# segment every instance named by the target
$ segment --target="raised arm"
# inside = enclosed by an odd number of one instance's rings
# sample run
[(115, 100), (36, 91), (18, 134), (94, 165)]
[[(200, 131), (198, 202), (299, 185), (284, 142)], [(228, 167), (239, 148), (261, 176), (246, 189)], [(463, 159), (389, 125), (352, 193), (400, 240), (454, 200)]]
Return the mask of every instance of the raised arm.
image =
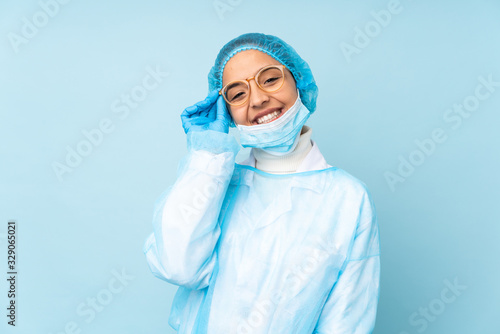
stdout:
[[(147, 239), (143, 249), (149, 266), (154, 275), (173, 284), (193, 289), (201, 289), (207, 286), (216, 260), (215, 248), (221, 231), (218, 221), (219, 214), (234, 167), (235, 157), (240, 148), (233, 136), (212, 127), (199, 128), (203, 123), (192, 118), (183, 119), (188, 141), (188, 154), (181, 163), (178, 170), (178, 177), (174, 185), (166, 190), (156, 202), (153, 219), (153, 232)], [(217, 117), (209, 113), (219, 113), (216, 108), (221, 108), (221, 98), (216, 102), (217, 96), (212, 93), (206, 100), (198, 104), (198, 110), (193, 107), (187, 108), (184, 113), (201, 114), (207, 119)], [(207, 103), (203, 110), (199, 107), (201, 103)], [(193, 127), (199, 127), (195, 131), (191, 131)], [(191, 121), (190, 125), (186, 126), (187, 121)]]

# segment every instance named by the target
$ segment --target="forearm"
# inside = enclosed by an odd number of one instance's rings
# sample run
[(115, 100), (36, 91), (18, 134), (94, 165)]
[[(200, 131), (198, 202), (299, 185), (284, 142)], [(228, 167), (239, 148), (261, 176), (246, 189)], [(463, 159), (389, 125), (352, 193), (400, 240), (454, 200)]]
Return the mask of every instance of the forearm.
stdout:
[(211, 132), (205, 133), (193, 133), (188, 136), (189, 153), (180, 166), (180, 174), (175, 184), (157, 201), (153, 221), (154, 232), (148, 239), (145, 246), (145, 252), (150, 266), (155, 275), (174, 284), (186, 286), (193, 288), (202, 288), (207, 285), (216, 259), (214, 250), (220, 234), (220, 228), (218, 224), (218, 217), (233, 170), (237, 147), (232, 137), (227, 134)]

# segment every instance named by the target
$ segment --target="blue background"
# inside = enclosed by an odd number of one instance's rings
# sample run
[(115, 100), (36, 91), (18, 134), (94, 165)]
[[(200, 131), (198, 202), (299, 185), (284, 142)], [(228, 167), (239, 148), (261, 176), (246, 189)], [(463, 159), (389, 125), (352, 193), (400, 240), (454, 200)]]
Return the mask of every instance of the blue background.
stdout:
[[(38, 1), (0, 1), (0, 223), (1, 266), (4, 278), (6, 270), (6, 223), (10, 218), (18, 221), (18, 309), (16, 329), (6, 324), (7, 280), (0, 282), (1, 333), (64, 333), (65, 326), (76, 326), (84, 333), (175, 333), (166, 322), (176, 287), (157, 279), (149, 272), (141, 247), (150, 231), (154, 200), (175, 180), (177, 163), (187, 150), (179, 116), (182, 110), (207, 96), (207, 75), (220, 48), (229, 40), (245, 32), (262, 32), (277, 35), (292, 45), (309, 64), (319, 85), (318, 109), (309, 122), (315, 140), (329, 163), (344, 169), (367, 183), (376, 203), (381, 236), (381, 292), (375, 333), (411, 334), (416, 333), (499, 333), (500, 269), (497, 258), (500, 253), (499, 201), (500, 86), (457, 126), (443, 118), (448, 109), (474, 95), (480, 76), (500, 82), (500, 2), (492, 0), (460, 1), (400, 1), (399, 11), (381, 31), (372, 30), (369, 44), (347, 58), (341, 50), (342, 43), (354, 44), (357, 28), (375, 27), (372, 11), (387, 10), (390, 1), (218, 1), (230, 7), (218, 14), (215, 1), (69, 1), (39, 29), (36, 35), (14, 48), (11, 34), (22, 35), (24, 17), (31, 21), (43, 9)], [(68, 147), (75, 149), (85, 138), (82, 132), (98, 128), (103, 119), (109, 119), (113, 128), (72, 171), (57, 177), (52, 164), (65, 163)], [(125, 118), (114, 112), (111, 105), (141, 83), (150, 68), (169, 73)], [(385, 177), (387, 172), (397, 173), (401, 157), (408, 160), (413, 152), (413, 159), (421, 158), (410, 174), (391, 188)], [(434, 128), (442, 128), (447, 138), (428, 155), (419, 154), (415, 141), (430, 138)], [(98, 296), (112, 296), (91, 321), (77, 312), (77, 307)], [(447, 280), (463, 286), (452, 303), (443, 303), (441, 295)], [(108, 294), (115, 270), (129, 275), (120, 292)], [(430, 307), (436, 312), (428, 320), (418, 312)]]

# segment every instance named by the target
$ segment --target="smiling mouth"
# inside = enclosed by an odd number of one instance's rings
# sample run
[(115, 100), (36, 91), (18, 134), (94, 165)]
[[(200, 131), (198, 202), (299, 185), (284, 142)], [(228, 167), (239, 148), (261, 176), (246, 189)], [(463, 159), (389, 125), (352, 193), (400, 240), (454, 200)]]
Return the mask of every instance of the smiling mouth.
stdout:
[(258, 118), (255, 122), (258, 124), (263, 124), (271, 122), (275, 120), (280, 117), (282, 113), (282, 109), (280, 109)]

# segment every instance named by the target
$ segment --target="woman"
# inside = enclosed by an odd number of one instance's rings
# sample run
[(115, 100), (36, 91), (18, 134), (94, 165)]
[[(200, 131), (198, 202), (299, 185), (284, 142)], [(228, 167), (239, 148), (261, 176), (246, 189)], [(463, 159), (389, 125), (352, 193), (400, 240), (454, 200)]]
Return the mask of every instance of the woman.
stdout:
[[(153, 223), (154, 231), (146, 241), (144, 248), (148, 263), (155, 276), (179, 286), (172, 307), (169, 324), (180, 333), (336, 333), (371, 333), (374, 327), (379, 291), (379, 233), (373, 203), (364, 184), (344, 171), (328, 165), (311, 137), (311, 129), (304, 124), (316, 106), (317, 88), (309, 67), (289, 45), (274, 36), (252, 33), (237, 37), (222, 48), (209, 75), (209, 94), (206, 99), (185, 110), (181, 116), (188, 143), (188, 154), (181, 164), (177, 181), (157, 200)], [(252, 147), (250, 157), (242, 164), (235, 164), (235, 157), (240, 147), (228, 131), (230, 125), (237, 127), (242, 147)]]

